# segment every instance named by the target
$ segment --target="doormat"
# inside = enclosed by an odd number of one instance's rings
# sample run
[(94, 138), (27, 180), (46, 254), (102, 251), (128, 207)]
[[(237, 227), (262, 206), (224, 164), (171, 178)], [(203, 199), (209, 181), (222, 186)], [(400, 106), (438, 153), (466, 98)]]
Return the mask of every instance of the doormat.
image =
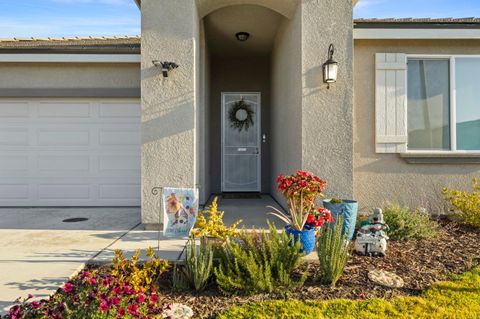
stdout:
[(222, 198), (225, 199), (260, 199), (261, 197), (262, 196), (258, 193), (225, 193), (227, 194), (222, 194)]

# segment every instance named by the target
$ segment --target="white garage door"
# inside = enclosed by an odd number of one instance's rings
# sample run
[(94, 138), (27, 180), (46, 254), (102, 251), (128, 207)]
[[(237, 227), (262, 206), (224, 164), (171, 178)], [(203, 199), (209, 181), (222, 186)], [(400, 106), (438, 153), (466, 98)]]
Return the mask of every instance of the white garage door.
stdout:
[(0, 206), (136, 206), (140, 204), (140, 107), (138, 99), (0, 99)]

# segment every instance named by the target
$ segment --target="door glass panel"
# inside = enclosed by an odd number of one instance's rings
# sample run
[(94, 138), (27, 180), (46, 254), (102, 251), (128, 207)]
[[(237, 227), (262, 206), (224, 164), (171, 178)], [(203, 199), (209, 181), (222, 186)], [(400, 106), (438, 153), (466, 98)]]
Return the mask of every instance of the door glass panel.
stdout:
[(450, 106), (449, 63), (449, 59), (435, 59), (425, 60), (409, 59), (408, 64), (408, 148), (412, 150), (450, 150)]
[[(259, 141), (260, 97), (256, 94), (225, 94), (223, 98), (223, 181), (223, 191), (231, 192), (238, 191), (260, 191), (260, 149)], [(243, 100), (244, 106), (239, 110), (235, 108), (238, 102)], [(238, 121), (241, 122), (248, 120), (248, 125), (238, 126)], [(232, 117), (238, 120), (237, 123)]]
[(457, 150), (480, 150), (480, 81), (477, 80), (480, 73), (480, 58), (456, 58), (456, 108)]

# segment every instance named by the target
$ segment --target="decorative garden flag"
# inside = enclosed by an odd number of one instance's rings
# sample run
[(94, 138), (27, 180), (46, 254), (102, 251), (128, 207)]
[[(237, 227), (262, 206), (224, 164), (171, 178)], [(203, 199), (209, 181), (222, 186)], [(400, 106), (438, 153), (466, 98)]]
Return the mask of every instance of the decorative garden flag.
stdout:
[(164, 216), (164, 224), (163, 228), (164, 236), (171, 237), (188, 237), (195, 223), (197, 215), (199, 203), (198, 189), (194, 188), (164, 188), (163, 191), (162, 196)]

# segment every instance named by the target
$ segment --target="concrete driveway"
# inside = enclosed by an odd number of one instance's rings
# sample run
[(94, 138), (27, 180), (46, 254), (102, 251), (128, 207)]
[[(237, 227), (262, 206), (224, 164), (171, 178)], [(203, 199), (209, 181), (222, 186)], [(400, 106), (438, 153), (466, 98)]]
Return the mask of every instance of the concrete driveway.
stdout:
[[(13, 208), (0, 208), (0, 314), (4, 312), (17, 297), (24, 297), (31, 292), (38, 298), (48, 297), (52, 293), (90, 260), (94, 257), (102, 253), (115, 243), (130, 230), (136, 228), (140, 223), (140, 208), (37, 208), (29, 209)], [(61, 222), (67, 218), (86, 217), (87, 221), (72, 223)]]

